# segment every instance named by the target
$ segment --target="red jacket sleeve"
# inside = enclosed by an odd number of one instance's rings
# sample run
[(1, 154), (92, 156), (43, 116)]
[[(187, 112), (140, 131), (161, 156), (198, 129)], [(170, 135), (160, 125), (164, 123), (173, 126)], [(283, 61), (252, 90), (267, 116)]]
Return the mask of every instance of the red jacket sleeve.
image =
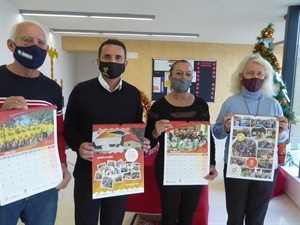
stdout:
[(60, 160), (62, 163), (66, 163), (65, 143), (64, 138), (64, 134), (63, 136), (64, 130), (63, 116), (62, 111), (57, 111), (57, 136), (58, 148)]

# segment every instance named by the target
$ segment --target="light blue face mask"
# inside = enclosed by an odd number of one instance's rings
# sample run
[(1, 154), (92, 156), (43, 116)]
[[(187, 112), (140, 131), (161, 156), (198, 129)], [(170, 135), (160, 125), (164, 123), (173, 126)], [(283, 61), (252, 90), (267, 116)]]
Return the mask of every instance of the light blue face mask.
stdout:
[(179, 93), (183, 93), (187, 92), (191, 85), (191, 81), (185, 78), (181, 78), (175, 79), (177, 78), (171, 78), (171, 83), (172, 87), (175, 91)]

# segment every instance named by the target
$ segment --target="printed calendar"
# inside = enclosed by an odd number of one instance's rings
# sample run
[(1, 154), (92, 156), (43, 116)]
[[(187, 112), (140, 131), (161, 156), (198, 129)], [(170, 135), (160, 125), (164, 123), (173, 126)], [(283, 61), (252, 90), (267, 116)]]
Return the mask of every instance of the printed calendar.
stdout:
[(171, 121), (171, 127), (166, 129), (165, 134), (165, 147), (164, 180), (164, 185), (205, 185), (209, 182), (204, 178), (209, 172), (209, 166), (210, 153), (209, 149), (210, 145), (210, 127), (209, 122), (203, 121), (181, 122), (183, 121)]
[(14, 110), (0, 111), (0, 178), (1, 182), (0, 191), (0, 204), (4, 205), (30, 196), (55, 187), (62, 181), (62, 175), (57, 145), (56, 122), (56, 106), (45, 107), (31, 108), (27, 110)]
[(276, 154), (279, 125), (278, 121), (276, 117), (255, 116), (245, 115), (234, 115), (231, 120), (231, 126), (229, 148), (227, 167), (227, 177), (252, 180), (273, 181), (275, 164), (273, 163), (277, 160)]
[(116, 124), (97, 124), (93, 125), (93, 141), (94, 153), (92, 161), (92, 181), (93, 199), (101, 198), (140, 193), (144, 193), (144, 157), (143, 144), (145, 125), (144, 123), (136, 123), (134, 124), (124, 124), (120, 125)]

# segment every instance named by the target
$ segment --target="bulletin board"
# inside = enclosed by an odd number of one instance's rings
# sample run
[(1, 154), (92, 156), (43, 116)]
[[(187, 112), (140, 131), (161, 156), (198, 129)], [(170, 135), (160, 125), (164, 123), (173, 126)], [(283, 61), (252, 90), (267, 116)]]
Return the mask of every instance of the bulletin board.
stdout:
[[(194, 71), (192, 83), (189, 92), (203, 99), (207, 102), (214, 102), (215, 96), (216, 72), (216, 60), (209, 61), (197, 60), (188, 60), (192, 66)], [(178, 60), (172, 59), (153, 59), (152, 68), (152, 76), (153, 74), (152, 83), (152, 101), (155, 101), (161, 98), (170, 92), (171, 88), (169, 78), (169, 71), (173, 63)]]

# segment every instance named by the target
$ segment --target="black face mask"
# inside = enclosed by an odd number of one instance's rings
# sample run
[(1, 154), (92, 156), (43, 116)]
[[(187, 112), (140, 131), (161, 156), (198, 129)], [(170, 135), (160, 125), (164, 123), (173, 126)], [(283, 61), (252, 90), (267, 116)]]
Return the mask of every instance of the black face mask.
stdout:
[(99, 69), (101, 73), (105, 76), (110, 79), (113, 79), (119, 77), (125, 70), (125, 63), (122, 64), (118, 63), (108, 62), (104, 62), (100, 61), (99, 65)]

